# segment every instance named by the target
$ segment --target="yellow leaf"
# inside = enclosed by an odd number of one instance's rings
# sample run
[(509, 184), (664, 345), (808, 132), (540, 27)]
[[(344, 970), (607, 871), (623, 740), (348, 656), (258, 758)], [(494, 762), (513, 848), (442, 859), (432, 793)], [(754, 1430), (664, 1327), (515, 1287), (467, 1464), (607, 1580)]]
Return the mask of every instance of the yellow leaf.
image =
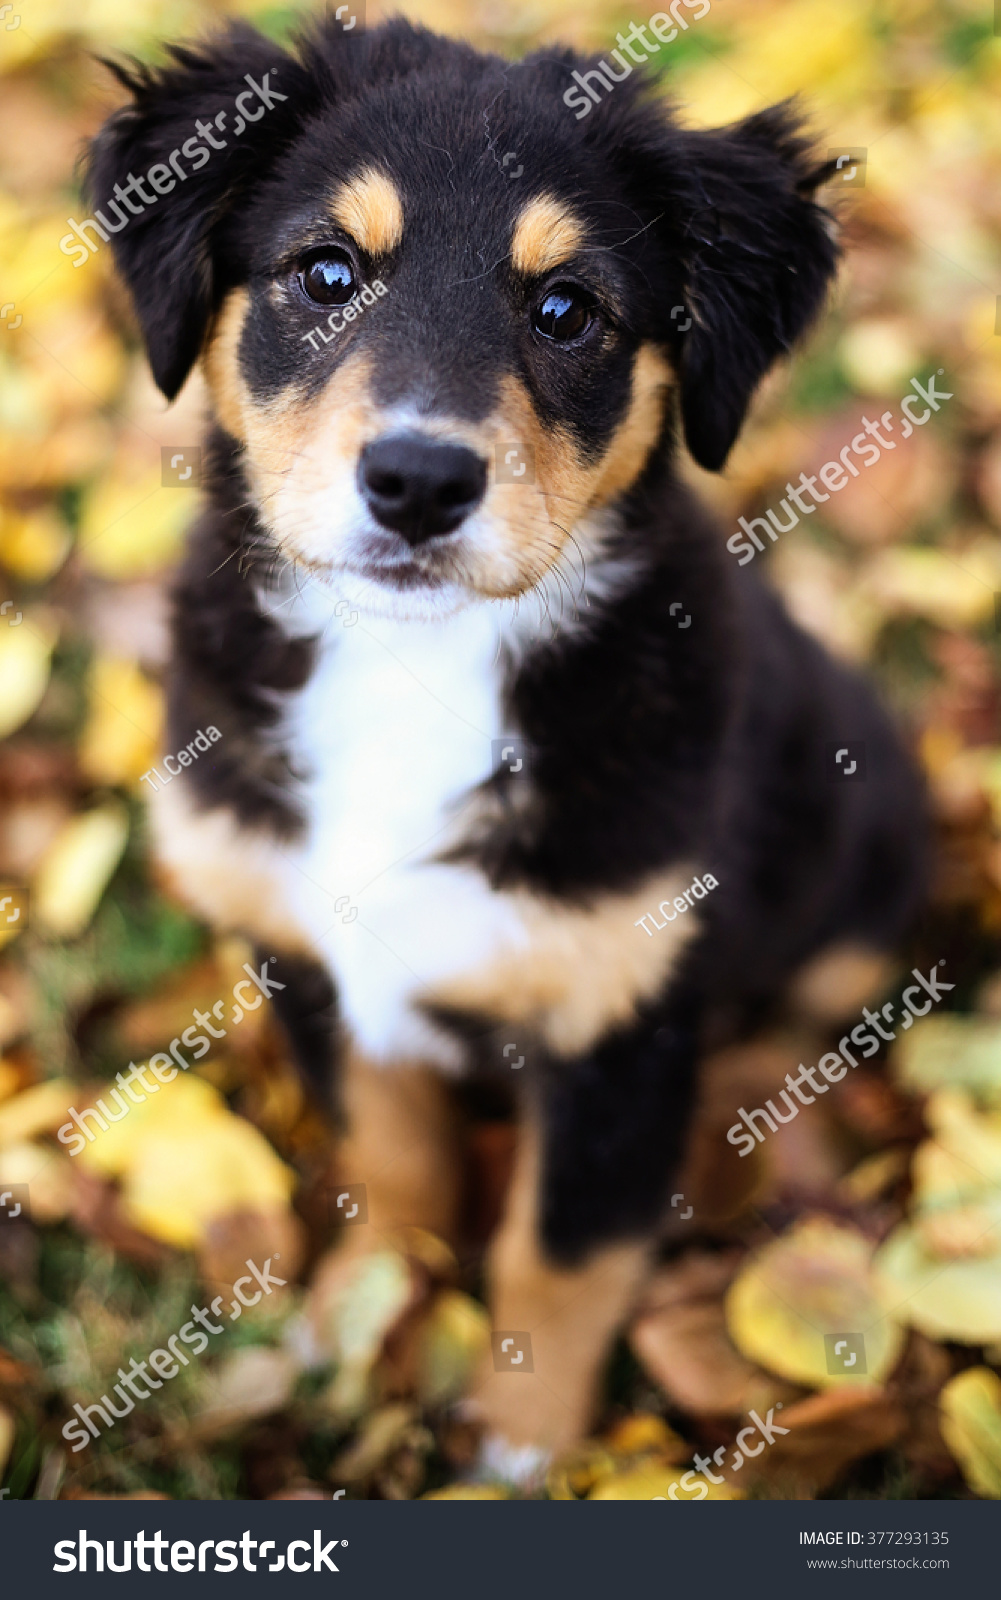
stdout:
[(325, 1398), (335, 1412), (348, 1417), (361, 1410), (367, 1397), (369, 1376), (382, 1349), (383, 1340), (412, 1298), (412, 1280), (406, 1259), (395, 1251), (384, 1250), (363, 1258), (333, 1309), (333, 1341), (338, 1357), (338, 1370)]
[(897, 1301), (896, 1315), (933, 1339), (978, 1344), (1001, 1338), (1001, 1224), (995, 1211), (991, 1253), (950, 1259), (932, 1252), (919, 1225), (904, 1222), (892, 1232), (875, 1256), (874, 1271), (885, 1295)]
[(63, 1120), (79, 1092), (79, 1088), (66, 1078), (55, 1078), (27, 1089), (5, 1102), (0, 1108), (0, 1145), (6, 1145), (33, 1138), (39, 1133), (52, 1130)]
[(991, 1185), (1001, 1184), (1001, 1120), (977, 1113), (968, 1094), (959, 1088), (940, 1088), (930, 1096), (925, 1107), (925, 1118), (940, 1144), (961, 1163), (966, 1164), (970, 1182)]
[[(97, 1135), (76, 1157), (82, 1166), (100, 1176), (110, 1178), (119, 1177), (142, 1159), (142, 1144), (147, 1135), (154, 1138), (187, 1133), (193, 1136), (206, 1121), (230, 1115), (224, 1099), (213, 1086), (196, 1074), (180, 1075), (151, 1094), (143, 1088), (157, 1081), (143, 1062), (138, 1069), (138, 1081), (132, 1083), (133, 1093), (147, 1097), (134, 1103), (126, 1091), (118, 1091), (130, 1110), (123, 1119), (111, 1121), (105, 1131), (90, 1118), (86, 1123)], [(104, 1116), (99, 1102), (103, 1101), (115, 1118), (122, 1107), (112, 1094), (115, 1083), (77, 1091), (77, 1108), (94, 1107)]]
[(420, 1329), (417, 1389), (420, 1398), (425, 1405), (439, 1405), (457, 1398), (463, 1393), (480, 1357), (489, 1346), (490, 1320), (484, 1308), (465, 1293), (454, 1289), (445, 1289), (436, 1296), (430, 1314)]
[[(617, 1466), (616, 1459), (606, 1446), (594, 1440), (586, 1440), (557, 1455), (547, 1472), (546, 1487), (550, 1500), (580, 1500), (586, 1498), (599, 1483), (615, 1474)], [(690, 1453), (686, 1445), (683, 1460)]]
[(705, 1499), (714, 1500), (739, 1500), (745, 1498), (742, 1493), (725, 1484), (714, 1484), (694, 1469), (690, 1469), (691, 1476), (680, 1468), (652, 1464), (630, 1468), (602, 1480), (589, 1496), (589, 1500), (645, 1500), (662, 1499), (682, 1502)]
[(57, 628), (51, 618), (40, 612), (23, 612), (11, 606), (0, 620), (0, 738), (6, 738), (31, 717), (37, 708), (48, 685), (51, 653), (57, 638)]
[(988, 1368), (982, 1366), (966, 1370), (952, 1378), (942, 1389), (939, 1399), (942, 1433), (948, 1447), (960, 1466), (968, 1484), (979, 1496), (1001, 1500), (1001, 1379)]
[(27, 582), (38, 583), (51, 578), (65, 560), (72, 543), (71, 531), (53, 508), (46, 508), (29, 513), (6, 513), (0, 530), (0, 562), (13, 574)]
[(159, 465), (155, 471), (136, 479), (111, 476), (102, 480), (87, 494), (81, 509), (78, 557), (84, 567), (104, 578), (123, 580), (146, 576), (161, 570), (179, 555), (186, 527), (193, 517), (196, 502), (183, 489), (162, 487)]
[(888, 611), (907, 611), (947, 627), (976, 627), (993, 613), (993, 590), (999, 579), (999, 557), (994, 541), (981, 541), (977, 545), (958, 552), (947, 552), (928, 547), (906, 546), (883, 550), (874, 556), (862, 580), (862, 589)]
[[(857, 1231), (817, 1218), (804, 1221), (751, 1257), (731, 1285), (726, 1301), (727, 1324), (734, 1343), (750, 1359), (792, 1381), (821, 1389), (864, 1379), (879, 1384), (893, 1368), (903, 1344), (903, 1332), (881, 1297), (870, 1270), (872, 1245)], [(865, 1374), (829, 1370), (826, 1336), (862, 1333), (865, 1343)]]
[(27, 1186), (31, 1219), (36, 1222), (53, 1223), (63, 1219), (71, 1208), (74, 1196), (74, 1186), (69, 1157), (27, 1141), (0, 1146), (0, 1186), (22, 1184)]
[(926, 1093), (939, 1087), (958, 1086), (1001, 1103), (1001, 1022), (986, 1018), (947, 1015), (920, 1020), (899, 1038), (892, 1057), (895, 1075), (902, 1086), (911, 1092)]
[[(288, 1205), (295, 1179), (260, 1133), (243, 1119), (228, 1112), (187, 1128), (173, 1119), (160, 1126), (152, 1118), (137, 1140), (134, 1159), (123, 1179), (123, 1209), (129, 1220), (151, 1236), (179, 1248), (194, 1248), (203, 1242), (210, 1220), (249, 1206), (266, 1209), (274, 1203)], [(167, 1084), (161, 1092), (168, 1098), (174, 1084)]]
[(70, 939), (78, 936), (89, 923), (124, 851), (128, 835), (128, 813), (121, 803), (112, 801), (74, 818), (65, 824), (46, 852), (38, 869), (33, 887), (32, 910), (33, 923), (52, 936)]
[(96, 783), (112, 785), (137, 782), (150, 767), (156, 755), (162, 726), (162, 698), (159, 690), (134, 662), (99, 654), (92, 663), (88, 686), (89, 714), (80, 738), (79, 757), (81, 769)]
[(424, 1494), (421, 1498), (425, 1500), (477, 1501), (506, 1500), (511, 1498), (509, 1491), (497, 1485), (466, 1483), (458, 1483)]
[(923, 355), (912, 339), (908, 325), (902, 318), (864, 318), (852, 323), (839, 341), (838, 354), (841, 365), (848, 379), (859, 392), (869, 395), (885, 395), (894, 391), (898, 385), (906, 386), (911, 375), (921, 370)]

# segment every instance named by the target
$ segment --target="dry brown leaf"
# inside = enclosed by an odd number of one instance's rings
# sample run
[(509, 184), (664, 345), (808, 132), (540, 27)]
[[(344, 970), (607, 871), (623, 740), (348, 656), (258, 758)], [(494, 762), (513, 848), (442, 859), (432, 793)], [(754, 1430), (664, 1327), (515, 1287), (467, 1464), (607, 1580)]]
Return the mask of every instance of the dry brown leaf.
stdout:
[(228, 1357), (205, 1378), (206, 1397), (192, 1424), (199, 1437), (206, 1438), (219, 1436), (253, 1419), (262, 1417), (281, 1408), (289, 1401), (300, 1369), (296, 1360), (288, 1351), (261, 1347), (251, 1347), (239, 1351)]
[(750, 1408), (770, 1405), (794, 1392), (745, 1357), (734, 1346), (727, 1331), (722, 1297), (736, 1264), (732, 1255), (724, 1258), (690, 1253), (657, 1272), (650, 1282), (628, 1336), (637, 1359), (673, 1402), (690, 1413), (709, 1415), (737, 1415)]
[(775, 1420), (790, 1431), (779, 1436), (756, 1457), (748, 1458), (740, 1469), (725, 1468), (728, 1481), (744, 1489), (766, 1487), (771, 1498), (809, 1499), (831, 1486), (853, 1461), (893, 1444), (905, 1428), (906, 1414), (882, 1389), (874, 1386), (848, 1390), (844, 1388), (806, 1398), (778, 1413)]

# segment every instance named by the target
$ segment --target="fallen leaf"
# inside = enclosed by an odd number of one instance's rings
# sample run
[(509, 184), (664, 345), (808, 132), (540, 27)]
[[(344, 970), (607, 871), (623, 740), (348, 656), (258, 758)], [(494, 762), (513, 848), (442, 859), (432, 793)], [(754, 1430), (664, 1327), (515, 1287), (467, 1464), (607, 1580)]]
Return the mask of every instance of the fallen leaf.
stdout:
[(79, 1087), (66, 1078), (55, 1078), (27, 1089), (0, 1105), (0, 1146), (17, 1143), (53, 1129), (63, 1120), (79, 1092)]
[(18, 1184), (27, 1185), (31, 1219), (36, 1223), (51, 1224), (64, 1219), (72, 1209), (75, 1191), (73, 1174), (68, 1157), (27, 1141), (0, 1145), (0, 1186)]
[(435, 1295), (428, 1316), (420, 1323), (417, 1386), (418, 1395), (424, 1405), (435, 1406), (444, 1404), (463, 1394), (480, 1358), (489, 1346), (490, 1320), (486, 1310), (468, 1295), (456, 1289), (445, 1289)]
[(80, 736), (78, 751), (81, 770), (96, 784), (117, 785), (137, 783), (154, 762), (160, 738), (163, 715), (161, 693), (134, 662), (98, 655), (92, 663), (88, 681), (89, 714)]
[(906, 1422), (905, 1411), (878, 1386), (833, 1390), (806, 1398), (776, 1414), (775, 1422), (790, 1431), (779, 1436), (756, 1457), (746, 1458), (741, 1468), (724, 1467), (728, 1481), (746, 1489), (768, 1488), (769, 1498), (810, 1499), (834, 1484), (852, 1462), (890, 1445), (902, 1435)]
[(335, 1377), (324, 1396), (324, 1402), (337, 1416), (352, 1417), (362, 1410), (369, 1394), (370, 1378), (388, 1334), (414, 1300), (415, 1291), (414, 1277), (406, 1259), (396, 1251), (384, 1250), (364, 1255), (354, 1263), (354, 1269), (340, 1293), (326, 1306), (324, 1343), (334, 1351), (338, 1363)]
[(687, 1459), (690, 1453), (688, 1445), (661, 1417), (653, 1413), (639, 1412), (620, 1418), (605, 1434), (602, 1441), (609, 1450), (619, 1455), (657, 1453), (664, 1459), (674, 1462), (681, 1462)]
[(231, 1430), (252, 1419), (262, 1417), (283, 1407), (290, 1400), (299, 1372), (298, 1364), (288, 1351), (263, 1347), (253, 1347), (241, 1350), (224, 1359), (205, 1381), (209, 1392), (194, 1420), (195, 1431), (202, 1438), (215, 1437)]
[[(560, 1454), (552, 1463), (547, 1473), (546, 1486), (549, 1499), (561, 1501), (586, 1499), (597, 1485), (613, 1476), (617, 1470), (616, 1455), (602, 1444), (594, 1441), (585, 1441)], [(689, 1453), (686, 1446), (684, 1460)]]
[(60, 515), (50, 506), (25, 514), (7, 513), (0, 524), (0, 562), (16, 576), (29, 583), (41, 583), (51, 578), (63, 563), (72, 545), (72, 533)]
[(829, 1370), (825, 1336), (863, 1334), (868, 1382), (880, 1382), (892, 1369), (903, 1346), (904, 1333), (890, 1310), (891, 1300), (883, 1300), (870, 1269), (873, 1247), (860, 1233), (819, 1217), (806, 1220), (752, 1256), (733, 1283), (726, 1300), (726, 1319), (733, 1342), (748, 1358), (794, 1382), (823, 1389), (858, 1382), (858, 1376)]
[(945, 1015), (918, 1020), (909, 1032), (899, 1037), (891, 1057), (894, 1075), (902, 1087), (913, 1093), (928, 1093), (940, 1087), (965, 1088), (990, 1102), (1001, 1103), (1001, 1021), (970, 1016)]
[(362, 1420), (357, 1437), (332, 1463), (328, 1475), (331, 1481), (353, 1485), (371, 1478), (391, 1454), (403, 1444), (420, 1419), (417, 1407), (409, 1401), (395, 1401), (374, 1409)]
[(904, 1222), (893, 1231), (877, 1252), (873, 1269), (888, 1302), (895, 1305), (895, 1315), (933, 1339), (945, 1339), (977, 1345), (1001, 1338), (1001, 1226), (994, 1224), (994, 1247), (990, 1254), (954, 1259), (933, 1254), (921, 1229), (913, 1222)]
[(743, 1492), (725, 1484), (714, 1484), (692, 1468), (687, 1486), (681, 1481), (689, 1474), (675, 1467), (651, 1463), (643, 1466), (635, 1466), (603, 1479), (589, 1496), (589, 1500), (651, 1500), (658, 1499), (684, 1501), (707, 1499), (712, 1500), (737, 1500), (745, 1498)]
[(949, 1448), (974, 1492), (986, 1498), (1001, 1499), (1001, 1379), (987, 1367), (980, 1366), (969, 1369), (955, 1376), (945, 1385), (940, 1394), (941, 1430)]
[(654, 1273), (629, 1331), (629, 1342), (639, 1362), (672, 1401), (684, 1410), (698, 1415), (738, 1415), (753, 1406), (769, 1405), (793, 1392), (734, 1348), (726, 1326), (723, 1297), (734, 1271), (734, 1256), (719, 1257), (690, 1252)]
[(54, 620), (39, 611), (16, 612), (21, 621), (14, 621), (15, 613), (13, 609), (9, 615), (0, 620), (0, 738), (6, 738), (30, 718), (40, 703), (49, 682), (50, 660), (58, 632)]
[(47, 851), (37, 871), (32, 889), (32, 916), (34, 924), (50, 935), (65, 939), (75, 938), (87, 927), (124, 851), (128, 835), (128, 812), (120, 802), (110, 801), (67, 822)]
[(161, 469), (159, 462), (155, 469), (142, 475), (109, 475), (98, 480), (81, 503), (77, 558), (86, 569), (106, 579), (128, 580), (160, 571), (180, 553), (186, 528), (194, 512), (191, 497), (181, 489), (162, 486)]

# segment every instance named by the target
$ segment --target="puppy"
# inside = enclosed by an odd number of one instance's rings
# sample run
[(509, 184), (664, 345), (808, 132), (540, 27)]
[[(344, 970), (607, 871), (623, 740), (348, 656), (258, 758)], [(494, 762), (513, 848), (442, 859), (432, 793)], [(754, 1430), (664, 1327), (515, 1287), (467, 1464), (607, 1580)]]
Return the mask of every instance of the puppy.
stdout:
[[(519, 1138), (514, 1180), (487, 1263), (492, 1327), (531, 1335), (532, 1371), (483, 1369), (472, 1389), (496, 1466), (527, 1471), (588, 1427), (604, 1360), (648, 1266), (684, 1143), (701, 1052), (749, 1027), (834, 949), (892, 952), (920, 893), (924, 844), (919, 782), (871, 691), (798, 630), (753, 572), (741, 570), (678, 473), (679, 442), (704, 469), (723, 467), (757, 383), (819, 311), (837, 262), (831, 218), (812, 197), (825, 176), (783, 105), (718, 131), (688, 131), (631, 76), (582, 119), (563, 100), (588, 60), (547, 49), (515, 65), (397, 21), (362, 35), (323, 22), (289, 54), (243, 25), (155, 70), (119, 71), (130, 96), (91, 150), (90, 190), (129, 288), (157, 384), (170, 400), (200, 359), (212, 404), (204, 509), (175, 589), (167, 748), (178, 753), (210, 724), (220, 737), (154, 796), (157, 851), (179, 893), (212, 924), (251, 936), (284, 985), (275, 1000), (310, 1077), (333, 1085), (347, 1127), (341, 1173), (367, 1187), (369, 1227), (347, 1232), (372, 1244), (404, 1223), (454, 1236), (457, 1192), (453, 1087), (491, 1071), (517, 1098)], [(834, 749), (864, 742), (865, 782), (841, 782)]]

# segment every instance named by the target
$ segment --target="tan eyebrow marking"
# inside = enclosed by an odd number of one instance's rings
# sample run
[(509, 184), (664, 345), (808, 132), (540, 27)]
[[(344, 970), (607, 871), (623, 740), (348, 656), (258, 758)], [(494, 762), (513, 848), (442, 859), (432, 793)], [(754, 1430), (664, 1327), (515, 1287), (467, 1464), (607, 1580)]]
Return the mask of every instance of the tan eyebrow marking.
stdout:
[(579, 249), (586, 236), (585, 226), (566, 204), (551, 196), (540, 196), (529, 201), (517, 220), (512, 238), (511, 257), (515, 270), (527, 276), (535, 276), (547, 272), (572, 255)]
[(343, 183), (334, 194), (329, 205), (329, 214), (356, 242), (363, 250), (372, 255), (386, 254), (400, 243), (403, 234), (404, 220), (401, 198), (393, 181), (383, 172), (373, 167), (366, 167)]

